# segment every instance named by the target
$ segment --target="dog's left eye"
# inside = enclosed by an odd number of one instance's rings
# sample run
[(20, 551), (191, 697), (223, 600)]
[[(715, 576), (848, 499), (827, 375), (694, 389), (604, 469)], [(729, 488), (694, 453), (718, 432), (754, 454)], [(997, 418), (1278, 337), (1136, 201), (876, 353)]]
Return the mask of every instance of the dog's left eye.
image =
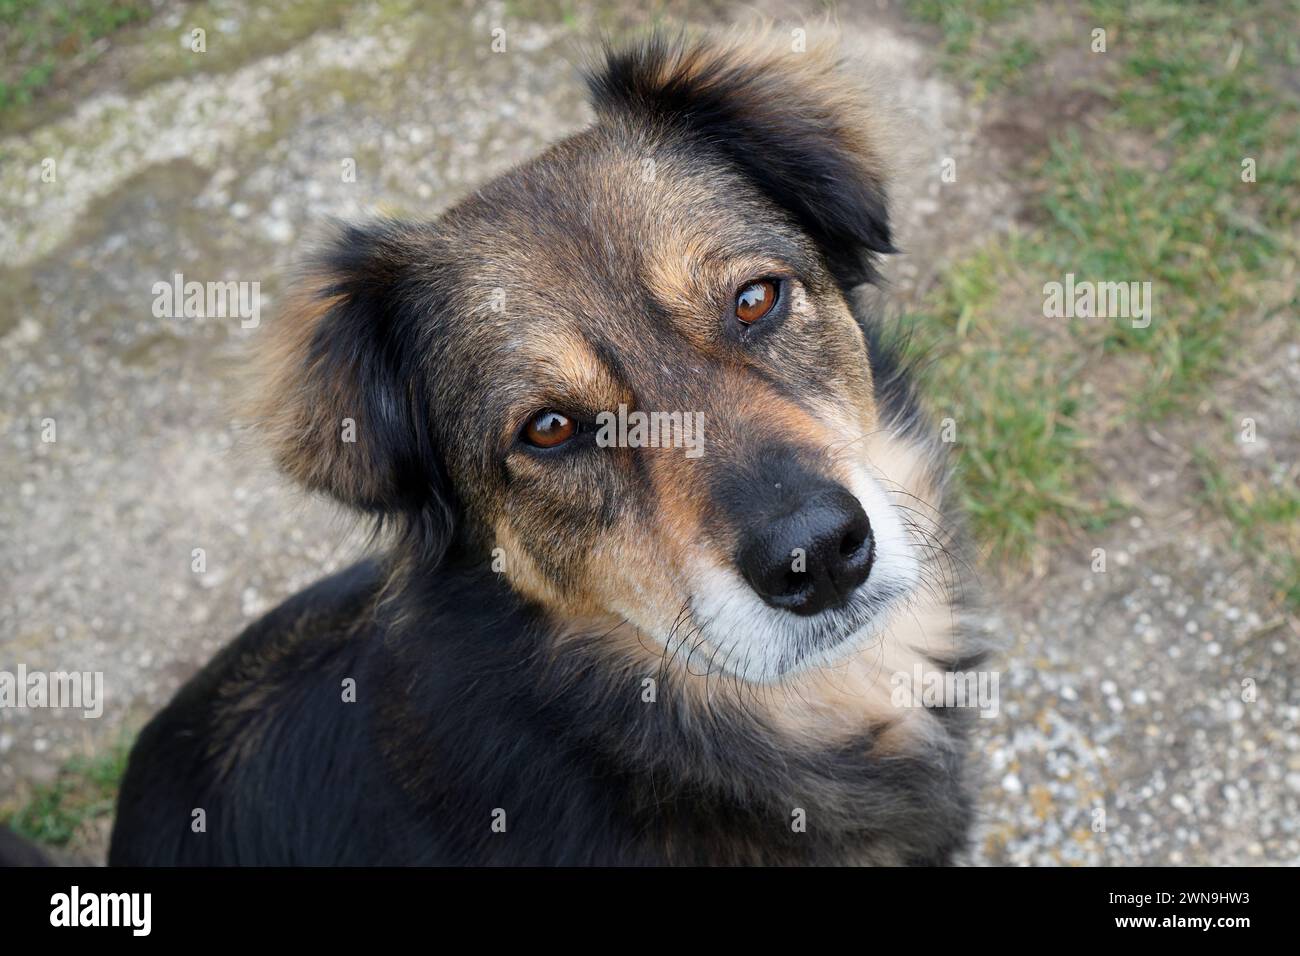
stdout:
[(747, 284), (737, 294), (735, 304), (735, 315), (742, 323), (749, 325), (761, 319), (771, 311), (778, 298), (778, 286), (773, 280), (762, 279)]

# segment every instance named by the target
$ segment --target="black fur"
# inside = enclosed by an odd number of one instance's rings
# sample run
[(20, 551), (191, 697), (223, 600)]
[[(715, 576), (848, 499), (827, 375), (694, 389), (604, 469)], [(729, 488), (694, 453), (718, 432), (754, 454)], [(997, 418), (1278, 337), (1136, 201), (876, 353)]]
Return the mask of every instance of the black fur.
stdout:
[(38, 846), (20, 837), (7, 827), (0, 826), (0, 868), (17, 867), (46, 867), (54, 864)]
[(655, 33), (640, 46), (609, 58), (603, 69), (589, 75), (588, 82), (596, 109), (603, 114), (628, 114), (643, 123), (647, 117), (675, 127), (706, 148), (715, 150), (742, 171), (763, 194), (791, 213), (805, 232), (816, 240), (833, 275), (845, 290), (876, 278), (875, 255), (893, 252), (884, 184), (865, 174), (842, 136), (841, 120), (782, 83), (782, 78), (737, 62), (704, 58), (702, 69), (682, 70), (677, 56), (684, 44)]
[[(716, 707), (704, 723), (663, 684), (657, 704), (642, 703), (640, 676), (608, 667), (597, 634), (554, 660), (549, 654), (545, 613), (520, 601), (484, 565), (452, 562), (405, 571), (398, 592), (381, 595), (391, 568), (369, 561), (316, 584), (266, 615), (212, 661), (141, 734), (123, 782), (110, 856), (111, 865), (834, 864), (949, 864), (964, 848), (973, 810), (965, 766), (966, 711), (936, 710), (950, 734), (945, 745), (912, 755), (864, 762), (873, 738), (865, 735), (836, 748), (791, 751), (747, 708)], [(899, 357), (883, 345), (872, 352), (877, 383), (886, 383), (888, 412), (909, 423), (923, 420)], [(982, 655), (974, 651), (960, 660), (935, 662), (958, 670), (978, 666)], [(792, 809), (807, 811), (808, 832), (791, 833)], [(356, 680), (357, 703), (340, 702), (345, 678)], [(506, 810), (506, 833), (492, 832), (492, 813)], [(193, 832), (195, 809), (205, 810), (206, 832)]]
[[(113, 865), (644, 864), (948, 863), (964, 847), (973, 810), (964, 757), (969, 712), (940, 710), (937, 740), (916, 751), (869, 757), (880, 728), (841, 743), (792, 747), (751, 704), (782, 689), (757, 687), (703, 709), (672, 686), (672, 673), (646, 674), (615, 662), (598, 633), (557, 643), (548, 611), (521, 599), (487, 568), (479, 543), (459, 537), (466, 521), (440, 455), (455, 438), (421, 398), (455, 389), (477, 370), (441, 364), (438, 336), (451, 262), (418, 274), (409, 264), (437, 260), (434, 231), (394, 226), (347, 233), (318, 266), (330, 279), (318, 292), (332, 301), (304, 357), (315, 380), (352, 383), (363, 420), (363, 494), (318, 480), (316, 486), (398, 528), (391, 552), (309, 587), (251, 626), (193, 679), (141, 733), (123, 782), (110, 856)], [(872, 257), (891, 249), (883, 186), (862, 173), (826, 116), (797, 108), (752, 110), (784, 93), (762, 74), (736, 66), (655, 83), (672, 49), (658, 38), (634, 53), (615, 57), (591, 83), (598, 110), (612, 122), (653, 122), (673, 129), (687, 147), (722, 156), (810, 236), (842, 289), (872, 278)], [(867, 333), (882, 416), (903, 431), (922, 422), (906, 369), (866, 316), (854, 310)], [(657, 701), (643, 701), (641, 681), (658, 677)], [(806, 814), (807, 832), (790, 827), (797, 809)], [(356, 702), (341, 699), (348, 680), (356, 682)], [(505, 832), (492, 828), (496, 812), (504, 811)]]
[[(640, 675), (620, 675), (601, 661), (598, 637), (549, 664), (544, 662), (543, 617), (505, 590), (491, 573), (455, 567), (421, 579), (395, 602), (377, 603), (383, 575), (379, 566), (368, 562), (319, 583), (268, 614), (208, 665), (142, 733), (124, 779), (110, 857), (111, 865), (774, 864), (863, 862), (945, 864), (963, 847), (971, 810), (958, 744), (910, 757), (863, 761), (869, 737), (823, 751), (782, 749), (753, 713), (719, 708), (704, 723), (661, 686), (658, 703), (641, 702)], [(342, 680), (356, 679), (357, 703), (340, 703)], [(808, 833), (791, 832), (793, 809), (806, 810)], [(493, 811), (506, 810), (506, 832), (492, 832)], [(206, 833), (192, 831), (195, 809), (206, 811)], [(252, 713), (239, 710), (250, 696), (262, 702)], [(222, 758), (234, 751), (241, 759), (223, 771)]]
[(315, 293), (333, 304), (317, 328), (303, 361), (317, 381), (354, 383), (357, 429), (365, 438), (353, 451), (369, 459), (358, 471), (370, 477), (360, 498), (322, 484), (312, 489), (332, 493), (364, 512), (417, 530), (428, 553), (436, 558), (453, 543), (455, 498), (432, 443), (434, 432), (426, 403), (419, 399), (428, 393), (426, 320), (443, 310), (440, 281), (445, 282), (447, 265), (439, 270), (417, 269), (411, 264), (413, 247), (419, 247), (418, 228), (394, 222), (364, 227), (345, 223), (333, 241), (316, 255), (311, 270), (329, 278)]

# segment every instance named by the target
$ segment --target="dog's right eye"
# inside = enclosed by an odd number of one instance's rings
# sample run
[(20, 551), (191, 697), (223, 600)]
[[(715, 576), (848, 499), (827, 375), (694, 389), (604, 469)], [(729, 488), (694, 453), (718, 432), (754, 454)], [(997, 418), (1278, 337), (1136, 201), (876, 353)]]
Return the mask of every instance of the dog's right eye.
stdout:
[(526, 443), (539, 448), (552, 448), (564, 443), (574, 436), (578, 428), (574, 420), (558, 412), (547, 410), (536, 414), (524, 427), (521, 436)]
[(776, 303), (779, 296), (779, 287), (776, 282), (770, 279), (759, 279), (744, 286), (737, 293), (735, 303), (735, 316), (745, 325), (751, 325), (768, 314)]

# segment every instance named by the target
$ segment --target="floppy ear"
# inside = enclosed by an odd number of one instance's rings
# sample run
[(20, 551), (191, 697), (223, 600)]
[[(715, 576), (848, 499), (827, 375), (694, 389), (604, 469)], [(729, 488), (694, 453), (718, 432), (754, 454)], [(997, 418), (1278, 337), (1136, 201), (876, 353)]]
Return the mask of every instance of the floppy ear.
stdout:
[(350, 507), (384, 517), (433, 513), (445, 539), (451, 532), (449, 491), (432, 442), (427, 367), (435, 294), (432, 280), (428, 236), (418, 227), (385, 222), (367, 226), (344, 226), (313, 259), (260, 357), (261, 396), (254, 413), (282, 470), (308, 488), (327, 493)]
[(869, 109), (862, 94), (839, 70), (833, 50), (823, 46), (796, 53), (761, 34), (744, 34), (728, 42), (669, 40), (655, 33), (637, 48), (608, 54), (604, 68), (587, 76), (596, 112), (606, 120), (629, 114), (670, 126), (723, 155), (771, 199), (791, 213), (805, 231), (817, 241), (834, 276), (845, 289), (875, 278), (875, 254), (892, 252), (885, 191), (885, 166), (881, 153), (884, 123)]

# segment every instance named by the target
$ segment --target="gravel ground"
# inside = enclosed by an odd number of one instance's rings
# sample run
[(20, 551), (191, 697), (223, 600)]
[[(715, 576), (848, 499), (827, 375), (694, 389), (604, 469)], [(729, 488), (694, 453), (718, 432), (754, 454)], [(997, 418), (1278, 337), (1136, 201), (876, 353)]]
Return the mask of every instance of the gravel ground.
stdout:
[[(222, 72), (186, 72), (132, 94), (113, 66), (149, 54), (159, 28), (130, 35), (101, 65), (102, 79), (72, 112), (0, 141), (0, 433), (0, 669), (104, 671), (107, 703), (99, 721), (59, 710), (0, 710), (0, 805), (50, 778), (71, 755), (100, 751), (137, 726), (222, 644), (273, 603), (360, 553), (360, 543), (337, 513), (281, 483), (231, 419), (245, 357), (261, 333), (234, 320), (155, 318), (152, 285), (181, 272), (187, 279), (260, 281), (266, 316), (314, 223), (378, 211), (424, 215), (588, 120), (574, 68), (580, 38), (629, 18), (602, 13), (524, 21), (504, 5), (430, 4), (415, 18), (365, 8), (243, 64), (236, 59), (242, 35), (272, 28), (237, 7), (209, 30), (208, 55)], [(1177, 436), (1121, 435), (1101, 455), (1105, 472), (1135, 517), (1093, 540), (1061, 543), (1033, 579), (1003, 588), (984, 574), (996, 608), (982, 623), (1004, 646), (1001, 713), (981, 726), (988, 774), (976, 862), (1048, 864), (1300, 862), (1300, 718), (1296, 622), (1269, 614), (1266, 590), (1191, 501)], [(950, 259), (1013, 224), (1018, 200), (1002, 148), (1007, 119), (940, 79), (927, 35), (886, 9), (838, 13), (845, 41), (902, 109), (907, 138), (894, 208), (905, 253), (889, 264), (894, 303), (913, 301)], [(1293, 460), (1300, 443), (1300, 351), (1271, 345), (1260, 387), (1224, 393), (1268, 426), (1270, 461)], [(190, 25), (177, 14), (159, 27), (172, 45)], [(718, 4), (687, 11), (703, 23), (731, 18)], [(506, 23), (508, 54), (490, 53), (493, 26)], [(959, 183), (939, 183), (941, 158), (957, 159)], [(43, 158), (57, 160), (57, 183), (40, 181)], [(1090, 570), (1095, 547), (1106, 548), (1107, 573)], [(40, 440), (47, 418), (58, 428), (54, 444)], [(88, 835), (86, 853), (102, 852), (102, 835)], [(340, 169), (355, 159), (356, 182), (345, 182)], [(193, 571), (194, 549), (202, 549), (207, 571)]]

